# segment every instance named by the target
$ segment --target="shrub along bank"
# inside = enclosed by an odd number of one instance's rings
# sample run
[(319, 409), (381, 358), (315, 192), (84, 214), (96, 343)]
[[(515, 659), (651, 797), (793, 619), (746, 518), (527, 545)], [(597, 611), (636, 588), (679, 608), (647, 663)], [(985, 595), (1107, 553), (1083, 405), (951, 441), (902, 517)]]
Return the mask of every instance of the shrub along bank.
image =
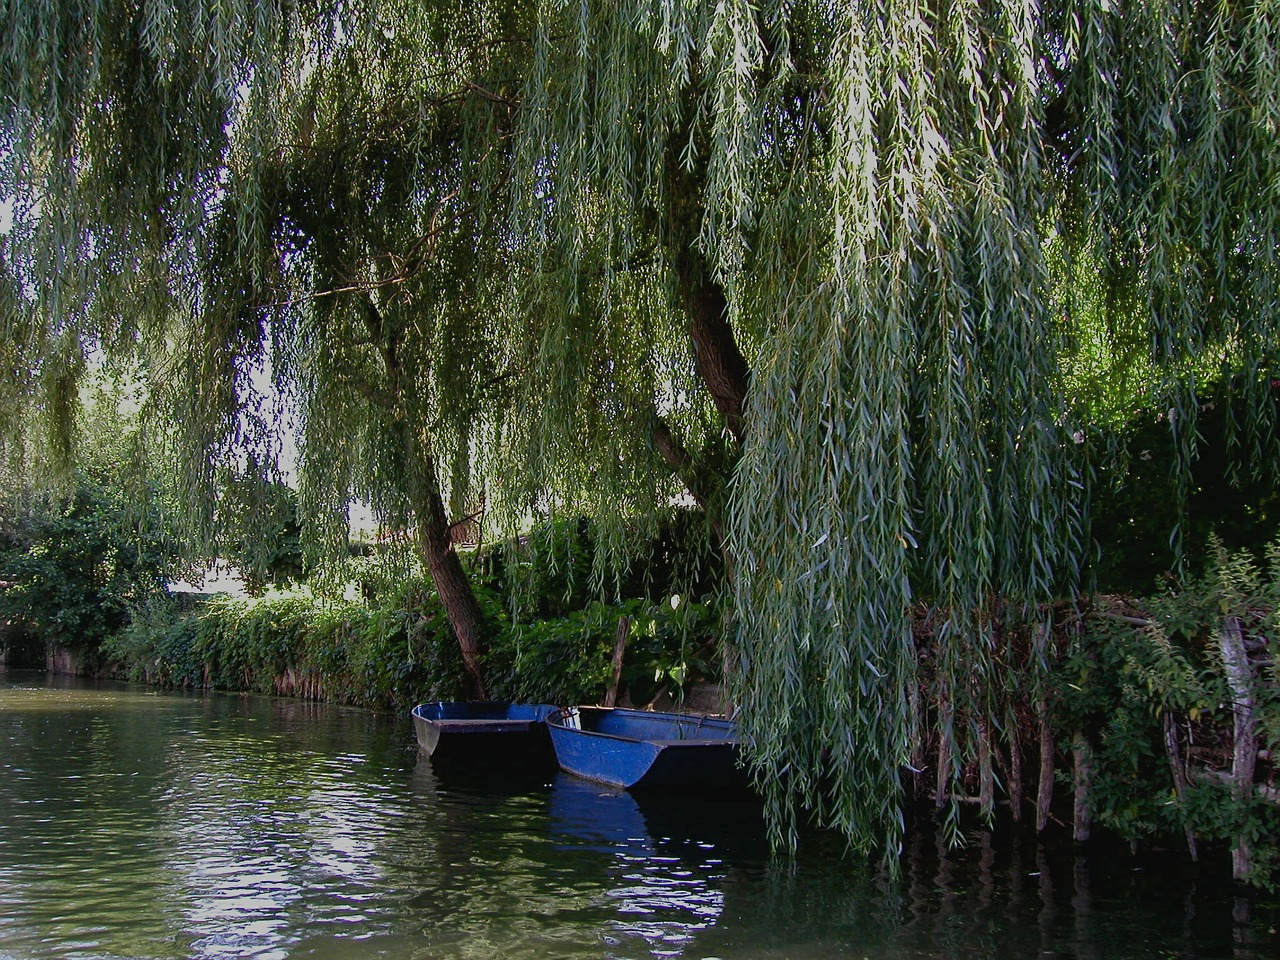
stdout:
[[(496, 543), (469, 557), (473, 582), (488, 630), (483, 665), (490, 697), (566, 703), (598, 701), (613, 687), (621, 699), (642, 705), (663, 694), (679, 698), (688, 686), (714, 677), (721, 611), (713, 596), (714, 560), (705, 560), (707, 536), (691, 511), (674, 511), (655, 525), (642, 556), (629, 563), (625, 573), (606, 577), (594, 568), (600, 556), (590, 524), (585, 519), (538, 523), (521, 543)], [(318, 596), (305, 589), (241, 599), (220, 595), (193, 601), (190, 596), (153, 592), (135, 599), (128, 621), (80, 650), (82, 662), (130, 679), (159, 685), (264, 692), (394, 710), (427, 699), (458, 697), (467, 687), (450, 626), (429, 579), (392, 545), (369, 557), (354, 558), (346, 573), (354, 576), (362, 602)], [(615, 677), (615, 650), (620, 641), (626, 649), (621, 676)], [(704, 599), (688, 599), (690, 589)]]
[[(123, 677), (153, 684), (272, 693), (396, 710), (424, 700), (457, 698), (466, 686), (449, 623), (427, 582), (411, 579), (375, 606), (295, 594), (243, 599), (216, 596), (187, 611), (175, 598), (156, 598), (138, 612), (131, 623), (101, 648), (102, 655)], [(583, 608), (530, 622), (512, 622), (504, 597), (489, 589), (480, 595), (491, 630), (485, 662), (489, 696), (501, 699), (571, 703), (599, 701), (613, 683), (613, 660), (620, 627), (626, 632), (626, 657), (619, 693), (633, 703), (645, 703), (662, 692), (678, 695), (686, 685), (708, 677), (718, 615), (712, 606), (669, 596), (657, 602), (633, 599), (617, 603), (588, 602)]]
[[(1019, 628), (1006, 611), (979, 612), (985, 624), (977, 633), (993, 646), (995, 671), (963, 670), (967, 651), (935, 630), (939, 612), (922, 609), (915, 634), (918, 685), (911, 691), (914, 722), (908, 788), (919, 801), (933, 803), (955, 827), (967, 809), (990, 821), (1003, 809), (1014, 819), (1034, 819), (1039, 831), (1060, 824), (1082, 842), (1099, 826), (1134, 845), (1183, 843), (1190, 857), (1230, 849), (1235, 879), (1273, 887), (1280, 868), (1280, 775), (1275, 760), (1280, 741), (1280, 679), (1275, 662), (1280, 616), (1280, 547), (1270, 547), (1265, 564), (1246, 552), (1231, 554), (1213, 540), (1204, 573), (1156, 596), (1079, 598)], [(968, 676), (963, 685), (946, 681), (954, 676)], [(945, 671), (938, 666), (945, 656), (954, 658)]]

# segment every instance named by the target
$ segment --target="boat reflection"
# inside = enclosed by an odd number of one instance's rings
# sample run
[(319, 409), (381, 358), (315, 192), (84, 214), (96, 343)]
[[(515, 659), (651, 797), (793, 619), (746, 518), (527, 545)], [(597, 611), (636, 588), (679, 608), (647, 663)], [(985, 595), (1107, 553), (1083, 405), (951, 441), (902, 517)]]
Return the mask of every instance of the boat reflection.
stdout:
[(656, 853), (654, 840), (649, 836), (646, 822), (635, 799), (624, 790), (581, 779), (565, 773), (556, 773), (549, 794), (548, 813), (551, 840), (562, 850), (591, 850), (621, 856), (651, 856)]
[[(560, 772), (547, 777), (513, 777), (501, 771), (437, 764), (423, 756), (414, 769), (414, 791), (423, 801), (449, 809), (450, 832), (445, 847), (435, 850), (436, 864), (466, 874), (466, 883), (448, 882), (456, 919), (475, 890), (486, 885), (474, 870), (480, 863), (501, 863), (508, 885), (514, 872), (525, 872), (519, 909), (526, 921), (596, 929), (606, 956), (680, 956), (688, 953), (701, 932), (713, 927), (724, 912), (736, 863), (766, 859), (767, 843), (759, 805), (749, 800), (718, 801), (707, 798), (637, 795)], [(488, 819), (495, 808), (505, 808), (500, 829)], [(518, 838), (510, 829), (514, 810), (524, 829)]]
[(549, 799), (549, 829), (552, 840), (562, 850), (579, 850), (610, 855), (614, 862), (605, 868), (613, 883), (602, 895), (615, 913), (604, 936), (607, 944), (619, 947), (641, 939), (655, 956), (680, 956), (694, 942), (699, 932), (713, 926), (724, 912), (731, 861), (762, 858), (768, 854), (759, 805), (750, 801), (718, 801), (707, 798), (636, 795), (561, 773), (554, 778)]
[(768, 849), (760, 802), (745, 796), (729, 799), (648, 792), (635, 794), (559, 772), (552, 783), (549, 805), (552, 835), (564, 841), (623, 855), (639, 851), (659, 858), (676, 858), (703, 864), (730, 861), (755, 861), (767, 858)]

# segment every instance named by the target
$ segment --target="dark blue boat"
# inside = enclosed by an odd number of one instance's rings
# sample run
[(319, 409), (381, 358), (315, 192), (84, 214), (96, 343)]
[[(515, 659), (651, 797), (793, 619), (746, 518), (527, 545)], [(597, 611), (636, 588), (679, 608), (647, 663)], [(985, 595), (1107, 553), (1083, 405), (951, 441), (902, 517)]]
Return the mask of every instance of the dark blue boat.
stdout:
[(419, 749), (435, 761), (491, 762), (495, 760), (532, 766), (541, 764), (551, 767), (553, 758), (545, 721), (548, 716), (558, 711), (557, 707), (545, 704), (517, 704), (506, 702), (430, 702), (416, 705), (411, 712)]
[(736, 725), (725, 719), (615, 708), (583, 707), (555, 713), (546, 720), (557, 760), (562, 769), (588, 779), (628, 789), (665, 789), (700, 792), (746, 792), (748, 780), (738, 763), (739, 744)]

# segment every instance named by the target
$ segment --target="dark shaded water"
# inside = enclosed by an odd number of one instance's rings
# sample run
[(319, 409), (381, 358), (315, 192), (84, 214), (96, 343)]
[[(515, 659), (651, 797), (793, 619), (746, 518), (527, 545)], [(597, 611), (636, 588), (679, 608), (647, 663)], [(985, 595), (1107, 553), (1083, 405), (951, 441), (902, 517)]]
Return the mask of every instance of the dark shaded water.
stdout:
[(448, 776), (417, 756), (408, 722), (357, 711), (264, 698), (198, 697), (0, 672), (0, 960), (39, 958), (512, 958), (575, 957), (802, 958), (1280, 958), (1276, 899), (1234, 891), (1218, 869), (1191, 872), (1172, 856), (1167, 863), (1041, 847), (1023, 838), (975, 839), (966, 851), (941, 858), (930, 836), (913, 836), (896, 882), (841, 856), (838, 843), (815, 838), (795, 864), (769, 863), (757, 813), (741, 806), (657, 804), (559, 775), (548, 783)]

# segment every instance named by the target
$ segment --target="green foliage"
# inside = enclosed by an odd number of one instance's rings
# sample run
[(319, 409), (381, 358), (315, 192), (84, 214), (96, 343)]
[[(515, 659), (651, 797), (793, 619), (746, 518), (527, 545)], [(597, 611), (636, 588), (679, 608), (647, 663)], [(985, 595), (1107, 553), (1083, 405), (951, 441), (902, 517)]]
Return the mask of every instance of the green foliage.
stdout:
[[(1190, 580), (1177, 592), (1153, 601), (1153, 608), (1171, 630), (1202, 650), (1201, 654), (1213, 665), (1215, 682), (1221, 686), (1227, 681), (1220, 656), (1214, 656), (1215, 631), (1225, 617), (1238, 618), (1247, 643), (1263, 650), (1271, 665), (1254, 672), (1252, 693), (1255, 701), (1255, 716), (1263, 746), (1273, 757), (1280, 756), (1280, 671), (1276, 664), (1277, 637), (1280, 633), (1280, 537), (1265, 546), (1266, 562), (1261, 564), (1251, 550), (1230, 551), (1216, 536), (1210, 538), (1208, 558), (1203, 575)], [(1223, 701), (1229, 703), (1231, 698), (1224, 694)]]
[(153, 516), (148, 527), (137, 527), (139, 508), (123, 490), (82, 473), (76, 476), (73, 491), (66, 500), (58, 497), (35, 503), (0, 554), (0, 580), (6, 584), (0, 594), (0, 621), (13, 621), (41, 642), (92, 653), (128, 621), (130, 608), (165, 592), (165, 578), (176, 568), (176, 556)]
[(596, 702), (611, 680), (610, 668), (620, 617), (629, 621), (621, 695), (643, 704), (663, 689), (678, 696), (686, 684), (719, 678), (720, 607), (713, 598), (720, 568), (708, 554), (710, 542), (701, 514), (678, 508), (633, 522), (649, 535), (633, 534), (625, 554), (619, 557), (601, 540), (602, 526), (586, 518), (541, 520), (523, 537), (487, 548), (476, 561), (479, 581), (506, 598), (510, 623), (495, 633), (486, 668), (494, 690), (509, 698), (567, 703)]
[(486, 670), (499, 697), (517, 700), (566, 704), (599, 702), (612, 679), (611, 664), (621, 618), (628, 618), (626, 652), (619, 695), (637, 704), (647, 703), (660, 692), (669, 692), (678, 699), (687, 685), (718, 679), (718, 613), (715, 606), (690, 602), (676, 595), (656, 603), (635, 599), (612, 605), (596, 601), (562, 615), (515, 624), (493, 639)]
[(1093, 776), (1091, 799), (1096, 820), (1131, 841), (1182, 830), (1184, 812), (1173, 800), (1173, 783), (1162, 745), (1161, 716), (1167, 711), (1199, 718), (1216, 709), (1223, 690), (1205, 683), (1210, 678), (1203, 660), (1194, 668), (1187, 652), (1174, 646), (1158, 625), (1141, 628), (1103, 616), (1087, 620), (1088, 630), (1053, 673), (1057, 684), (1054, 721), (1069, 747), (1074, 736), (1085, 735), (1092, 746)]
[(473, 563), (477, 581), (508, 594), (514, 620), (555, 618), (583, 608), (592, 600), (681, 596), (706, 597), (721, 589), (723, 572), (703, 512), (684, 508), (670, 508), (640, 517), (623, 518), (633, 529), (628, 530), (624, 550), (604, 541), (619, 529), (618, 517), (605, 526), (586, 517), (544, 519), (534, 523), (526, 534), (486, 547)]
[(131, 624), (104, 647), (103, 655), (119, 663), (130, 678), (163, 684), (310, 696), (366, 706), (404, 708), (423, 699), (455, 697), (464, 689), (452, 634), (438, 600), (421, 581), (407, 582), (388, 604), (373, 608), (360, 604), (316, 598), (304, 593), (278, 594), (246, 599), (216, 596), (191, 609), (183, 609), (173, 600), (138, 609)]
[[(349, 555), (336, 564), (310, 569), (309, 582), (314, 589), (332, 589), (340, 593), (353, 583), (365, 601), (372, 604), (381, 604), (398, 593), (406, 582), (419, 581), (427, 575), (414, 544), (402, 537), (393, 537), (373, 543), (352, 544)], [(477, 577), (477, 582), (488, 582)]]
[(612, 606), (593, 601), (584, 609), (569, 612), (560, 618), (532, 621), (512, 629), (492, 643), (486, 666), (492, 693), (502, 699), (569, 704), (597, 702), (609, 682), (610, 666), (618, 617), (624, 611)]
[(544, 520), (534, 524), (528, 535), (519, 540), (511, 539), (487, 549), (484, 565), (490, 583), (506, 589), (510, 597), (515, 619), (544, 619), (564, 616), (571, 611), (580, 610), (601, 592), (601, 585), (592, 575), (597, 553), (590, 521), (581, 518)]
[(200, 621), (183, 608), (183, 600), (177, 594), (153, 597), (131, 608), (128, 623), (118, 632), (103, 642), (99, 652), (104, 662), (117, 665), (128, 679), (167, 687), (198, 688), (205, 684), (204, 665), (197, 652)]
[[(458, 698), (466, 686), (446, 616), (431, 586), (420, 577), (409, 577), (370, 606), (298, 593), (239, 599), (219, 595), (185, 610), (175, 598), (161, 598), (135, 609), (127, 627), (104, 645), (103, 656), (120, 663), (130, 678), (154, 683), (312, 696), (371, 706), (402, 708), (419, 700)], [(478, 591), (490, 639), (485, 665), (493, 696), (526, 701), (570, 703), (597, 702), (611, 681), (611, 665), (619, 618), (629, 618), (621, 695), (641, 704), (664, 690), (678, 699), (687, 685), (718, 679), (719, 609), (674, 595), (653, 604), (640, 598), (609, 605), (598, 601), (512, 624), (504, 595), (484, 587)], [(555, 600), (564, 601), (558, 589), (551, 590)]]
[[(1218, 641), (1226, 617), (1238, 617), (1249, 643), (1265, 645), (1274, 634), (1280, 603), (1280, 543), (1269, 548), (1273, 566), (1262, 569), (1247, 551), (1228, 552), (1220, 541), (1212, 540), (1204, 574), (1143, 602), (1144, 618), (1120, 613), (1101, 604), (1087, 614), (1084, 631), (1055, 669), (1055, 724), (1065, 737), (1086, 736), (1093, 747), (1093, 781), (1091, 796), (1097, 821), (1133, 841), (1190, 832), (1204, 839), (1235, 843), (1245, 837), (1255, 846), (1255, 872), (1250, 882), (1265, 884), (1280, 865), (1273, 840), (1280, 828), (1280, 807), (1259, 793), (1238, 799), (1222, 775), (1232, 769), (1233, 702)], [(1280, 686), (1274, 667), (1254, 674), (1253, 695), (1262, 748), (1274, 757), (1280, 742)], [(1164, 724), (1173, 722), (1186, 775), (1185, 792), (1179, 797), (1164, 741)], [(1259, 784), (1275, 786), (1274, 766), (1261, 760)]]
[(270, 586), (284, 588), (301, 581), (305, 571), (296, 492), (279, 481), (267, 481), (249, 472), (235, 479), (222, 496), (219, 509), (227, 515), (221, 522), (226, 531), (219, 555), (239, 571), (248, 594), (259, 596)]
[[(1090, 535), (1096, 545), (1096, 555), (1085, 571), (1100, 592), (1150, 593), (1159, 578), (1170, 576), (1184, 562), (1201, 562), (1211, 554), (1211, 536), (1217, 536), (1230, 551), (1247, 550), (1260, 560), (1266, 547), (1280, 532), (1280, 500), (1270, 463), (1275, 454), (1276, 418), (1273, 386), (1265, 442), (1249, 457), (1242, 457), (1245, 425), (1263, 414), (1247, 409), (1241, 385), (1220, 382), (1201, 392), (1196, 422), (1196, 456), (1190, 470), (1183, 503), (1169, 482), (1178, 470), (1178, 434), (1171, 428), (1169, 408), (1157, 412), (1146, 407), (1130, 415), (1126, 421), (1092, 437), (1096, 475), (1090, 507)], [(1198, 575), (1205, 571), (1191, 567), (1187, 572)]]
[(624, 691), (634, 704), (644, 704), (666, 691), (679, 703), (687, 688), (698, 683), (721, 681), (723, 605), (713, 600), (700, 602), (676, 594), (631, 613), (627, 658), (623, 670)]

